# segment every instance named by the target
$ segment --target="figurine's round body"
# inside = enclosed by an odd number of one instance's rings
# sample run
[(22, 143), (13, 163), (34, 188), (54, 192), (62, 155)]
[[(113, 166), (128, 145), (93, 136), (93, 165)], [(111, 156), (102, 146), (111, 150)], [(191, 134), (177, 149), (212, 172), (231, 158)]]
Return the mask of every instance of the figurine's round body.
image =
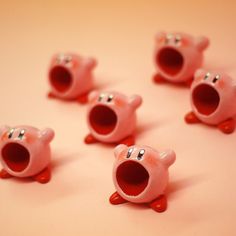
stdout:
[[(167, 187), (169, 178), (168, 171), (169, 166), (174, 163), (175, 159), (175, 154), (173, 151), (169, 150), (163, 152), (159, 152), (150, 147), (146, 146), (139, 146), (137, 145), (128, 147), (124, 145), (119, 145), (115, 150), (115, 157), (116, 157), (113, 169), (113, 180), (117, 193), (115, 198), (121, 198), (128, 202), (139, 203), (151, 203), (159, 198), (164, 195)], [(111, 197), (111, 201), (114, 205), (116, 201), (114, 197)]]
[(56, 97), (63, 99), (69, 100), (78, 99), (82, 96), (84, 96), (91, 91), (94, 85), (93, 78), (93, 72), (92, 74), (93, 69), (96, 65), (95, 59), (91, 58), (82, 58), (81, 56), (71, 53), (67, 53), (65, 54), (57, 54), (52, 57), (49, 69), (49, 73), (48, 75), (50, 87), (51, 88), (50, 95)]
[(202, 65), (203, 61), (203, 52), (207, 47), (209, 43), (208, 39), (204, 37), (194, 38), (193, 36), (183, 33), (175, 33), (167, 34), (163, 32), (157, 33), (156, 40), (155, 61), (158, 71), (158, 76), (154, 77), (158, 83), (158, 79), (162, 78), (170, 82), (177, 83), (181, 83), (191, 81), (193, 78), (194, 72)]
[(123, 94), (116, 92), (103, 92), (99, 94), (98, 92), (93, 92), (90, 96), (90, 102), (87, 115), (87, 121), (91, 136), (95, 139), (101, 142), (106, 143), (117, 143), (126, 138), (134, 135), (136, 127), (136, 110), (141, 104), (142, 100), (140, 96), (136, 95), (128, 97)]
[(50, 143), (54, 136), (54, 131), (50, 128), (41, 131), (36, 128), (29, 126), (17, 126), (12, 128), (5, 126), (1, 128), (1, 135), (0, 150), (1, 152), (0, 157), (0, 161), (4, 169), (9, 175), (17, 177), (29, 177), (34, 176), (38, 174), (50, 165), (51, 158)]
[(217, 125), (223, 132), (228, 133), (232, 133), (234, 129), (235, 125), (236, 107), (236, 84), (234, 80), (229, 76), (227, 74), (215, 71), (208, 72), (200, 68), (195, 74), (195, 78), (192, 84), (190, 92), (191, 96), (191, 101), (192, 113), (189, 113), (185, 118), (188, 123), (197, 123), (193, 121), (200, 121), (207, 124), (212, 125)]

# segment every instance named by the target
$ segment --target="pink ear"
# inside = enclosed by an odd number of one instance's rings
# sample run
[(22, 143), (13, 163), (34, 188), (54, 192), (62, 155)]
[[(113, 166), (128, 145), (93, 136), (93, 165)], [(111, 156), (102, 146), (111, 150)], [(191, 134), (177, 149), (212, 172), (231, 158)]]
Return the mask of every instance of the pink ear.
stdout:
[(198, 69), (195, 71), (194, 78), (203, 77), (207, 72), (205, 69), (201, 68), (199, 69)]
[(88, 58), (84, 60), (84, 64), (86, 67), (87, 68), (90, 70), (91, 70), (97, 65), (97, 61), (93, 58)]
[(114, 151), (115, 157), (118, 157), (119, 155), (123, 150), (129, 148), (127, 146), (123, 144), (119, 144), (119, 145), (115, 147)]
[(160, 157), (162, 162), (168, 167), (174, 163), (176, 159), (176, 155), (174, 151), (172, 150), (167, 150), (165, 151), (160, 153)]
[(46, 128), (41, 131), (40, 132), (40, 138), (43, 139), (44, 142), (46, 143), (50, 143), (54, 137), (55, 135), (54, 129), (53, 131), (51, 128)]
[(132, 95), (129, 99), (129, 104), (131, 104), (131, 106), (135, 109), (137, 109), (142, 103), (142, 97), (138, 95)]
[(166, 37), (166, 33), (163, 31), (161, 31), (157, 33), (155, 37), (155, 39), (158, 43), (159, 42)]
[(10, 129), (10, 127), (6, 125), (4, 125), (0, 127), (0, 136), (2, 136), (2, 134), (6, 131)]
[(206, 49), (207, 48), (209, 44), (209, 40), (208, 38), (204, 36), (199, 36), (201, 37), (197, 37), (195, 40), (195, 44), (198, 49), (198, 50), (202, 51)]
[(98, 97), (99, 93), (97, 90), (94, 90), (90, 92), (88, 96), (88, 98), (89, 102), (90, 102)]

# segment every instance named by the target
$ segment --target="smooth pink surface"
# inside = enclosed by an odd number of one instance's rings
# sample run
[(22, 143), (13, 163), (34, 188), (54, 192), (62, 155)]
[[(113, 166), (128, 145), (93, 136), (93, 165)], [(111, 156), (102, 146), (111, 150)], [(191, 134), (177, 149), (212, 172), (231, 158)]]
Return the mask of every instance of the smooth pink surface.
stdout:
[(118, 142), (127, 137), (135, 134), (136, 126), (136, 109), (141, 105), (142, 101), (141, 96), (137, 95), (128, 96), (119, 92), (113, 91), (106, 91), (102, 92), (94, 91), (89, 94), (89, 102), (87, 114), (87, 124), (89, 129), (91, 133), (95, 138), (101, 142), (108, 143), (113, 143)]
[(236, 104), (235, 106), (236, 98), (236, 79), (231, 78), (230, 76), (225, 73), (220, 72), (216, 71), (208, 71), (203, 69), (199, 69), (195, 74), (195, 78), (192, 84), (190, 94), (191, 107), (196, 116), (203, 122), (209, 124), (216, 125), (230, 118), (235, 118), (236, 114)]
[(92, 58), (83, 58), (77, 54), (71, 53), (60, 53), (54, 55), (51, 60), (50, 66), (49, 68), (48, 77), (52, 95), (64, 99), (73, 99), (80, 98), (78, 97), (87, 93), (93, 89), (93, 76), (92, 72), (96, 64), (96, 60)]
[[(235, 151), (236, 132), (227, 136), (207, 125), (187, 126), (183, 119), (184, 115), (191, 109), (189, 89), (175, 86), (154, 86), (150, 79), (156, 70), (153, 62), (154, 36), (159, 30), (188, 32), (193, 35), (207, 35), (211, 41), (211, 46), (206, 50), (204, 67), (208, 70), (222, 69), (233, 78), (236, 74), (231, 71), (235, 68), (236, 34), (235, 27), (236, 17), (235, 12), (236, 4), (235, 0), (221, 1), (194, 0), (126, 1), (73, 1), (1, 1), (0, 74), (0, 90), (1, 124), (30, 124), (36, 127), (53, 127), (57, 135), (52, 144), (52, 168), (53, 178), (48, 184), (44, 185), (12, 179), (0, 182), (0, 215), (1, 235), (8, 236), (73, 236), (84, 235), (99, 236), (110, 235), (119, 236), (124, 235), (147, 236), (190, 236), (194, 235), (209, 236), (235, 235), (236, 204), (235, 169), (236, 164)], [(83, 145), (83, 139), (88, 131), (86, 120), (87, 106), (47, 99), (45, 95), (49, 88), (47, 81), (48, 60), (52, 54), (59, 51), (72, 51), (95, 56), (99, 63), (95, 70), (95, 83), (99, 89), (121, 91), (126, 94), (140, 94), (143, 98), (143, 104), (137, 111), (139, 121), (137, 125), (137, 144), (146, 144), (158, 150), (170, 148), (176, 151), (177, 161), (170, 169), (170, 181), (167, 189), (168, 195), (168, 211), (158, 214), (147, 207), (134, 204), (120, 205), (115, 207), (109, 203), (108, 199), (114, 188), (111, 176), (114, 159), (113, 154), (113, 146), (99, 145)]]
[[(175, 159), (175, 153), (171, 150), (160, 152), (150, 147), (146, 146), (138, 145), (128, 147), (125, 145), (121, 144), (115, 148), (115, 160), (113, 168), (113, 180), (116, 190), (122, 197), (128, 201), (136, 203), (148, 203), (152, 201), (161, 195), (165, 193), (169, 178), (168, 169), (169, 166), (174, 163)], [(131, 193), (130, 189), (135, 189), (139, 188), (138, 185), (142, 185), (147, 179), (147, 183), (142, 188), (142, 190), (135, 193)], [(139, 166), (140, 165), (147, 171), (148, 175), (141, 178), (138, 176), (143, 173)], [(132, 173), (132, 179), (129, 178), (128, 174), (134, 171), (132, 169), (136, 170), (136, 173)], [(128, 162), (133, 164), (128, 166), (122, 167)], [(121, 174), (119, 175), (119, 168), (123, 168)], [(119, 181), (120, 177), (121, 179), (122, 187)], [(127, 188), (130, 193), (125, 192)], [(144, 155), (140, 155), (143, 151)]]
[[(47, 128), (41, 131), (36, 128), (29, 126), (17, 126), (11, 127), (7, 126), (3, 126), (0, 130), (0, 161), (4, 169), (11, 175), (17, 177), (27, 177), (35, 175), (42, 171), (44, 168), (49, 167), (51, 160), (51, 154), (50, 143), (54, 136), (54, 132), (51, 128)], [(21, 147), (28, 152), (29, 158), (28, 163), (24, 167), (16, 170), (10, 166), (16, 166), (22, 164), (19, 162), (25, 162), (25, 154), (24, 152), (20, 161), (19, 158), (19, 147)], [(10, 165), (8, 165), (8, 160), (13, 163)], [(8, 150), (4, 152), (5, 149), (8, 148)], [(21, 134), (22, 130), (24, 132)]]
[(157, 67), (158, 73), (165, 79), (171, 82), (177, 83), (181, 82), (185, 82), (193, 79), (194, 74), (196, 70), (202, 66), (203, 60), (203, 54), (204, 50), (208, 47), (209, 42), (208, 38), (201, 36), (195, 37), (191, 35), (185, 33), (179, 32), (168, 33), (164, 32), (158, 32), (155, 39), (156, 45), (155, 53), (154, 55), (155, 59), (155, 63)]

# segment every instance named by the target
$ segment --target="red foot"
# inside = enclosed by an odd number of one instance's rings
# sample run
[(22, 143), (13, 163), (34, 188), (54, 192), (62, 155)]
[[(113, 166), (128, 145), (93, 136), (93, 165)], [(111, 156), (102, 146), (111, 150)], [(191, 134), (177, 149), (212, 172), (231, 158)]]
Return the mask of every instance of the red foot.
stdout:
[(190, 124), (199, 123), (201, 122), (196, 116), (193, 112), (188, 112), (190, 113), (186, 114), (185, 119), (186, 123)]
[(87, 144), (91, 144), (99, 142), (98, 141), (94, 136), (93, 138), (92, 134), (89, 134), (85, 137), (84, 142)]
[(2, 169), (0, 172), (0, 178), (5, 179), (7, 179), (13, 177), (13, 176), (9, 174), (6, 170)]
[(162, 195), (160, 196), (156, 199), (150, 203), (149, 204), (149, 205), (154, 211), (159, 212), (164, 212), (167, 208), (167, 200), (165, 195)]
[(116, 192), (112, 194), (109, 199), (110, 203), (114, 205), (122, 204), (128, 202), (120, 196), (117, 192)]
[(154, 82), (160, 84), (161, 83), (165, 83), (168, 81), (166, 79), (159, 74), (157, 73), (158, 74), (154, 75), (153, 80)]
[(232, 133), (235, 129), (235, 120), (233, 119), (229, 119), (219, 124), (218, 127), (223, 133), (228, 134)]
[(135, 140), (134, 136), (129, 136), (119, 142), (120, 144), (124, 144), (128, 146), (131, 146), (135, 144)]
[(50, 91), (47, 95), (47, 97), (53, 99), (57, 97), (51, 92)]
[(80, 104), (86, 104), (88, 101), (88, 95), (86, 92), (86, 94), (79, 96), (77, 100)]
[(34, 176), (33, 177), (34, 180), (38, 182), (43, 184), (49, 182), (51, 178), (51, 172), (49, 168), (46, 168), (38, 174)]

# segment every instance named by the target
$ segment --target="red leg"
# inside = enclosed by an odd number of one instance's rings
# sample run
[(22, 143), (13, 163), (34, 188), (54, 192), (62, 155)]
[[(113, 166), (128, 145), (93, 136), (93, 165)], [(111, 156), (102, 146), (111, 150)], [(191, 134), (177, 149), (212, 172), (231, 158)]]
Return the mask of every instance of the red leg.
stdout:
[(190, 112), (186, 114), (185, 119), (186, 123), (190, 124), (199, 123), (201, 122), (196, 116), (193, 112)]
[(162, 76), (158, 73), (154, 75), (153, 78), (154, 83), (159, 83), (157, 84), (165, 83), (168, 81)]
[(99, 141), (93, 136), (91, 135), (93, 134), (89, 134), (85, 137), (84, 142), (87, 144), (91, 144), (96, 143)]
[(51, 99), (55, 99), (57, 97), (51, 92), (50, 91), (47, 95), (47, 97)]
[(233, 119), (229, 119), (219, 124), (218, 127), (223, 133), (228, 134), (232, 133), (235, 129), (235, 120)]
[(128, 201), (124, 199), (116, 192), (112, 194), (109, 199), (110, 203), (114, 205), (122, 204), (127, 202)]
[(46, 168), (38, 174), (34, 176), (33, 177), (34, 180), (38, 182), (43, 184), (49, 182), (51, 178), (51, 172), (49, 168)]
[(120, 141), (119, 144), (124, 144), (128, 146), (131, 146), (135, 144), (135, 137), (131, 135), (132, 136), (129, 136)]
[(86, 104), (88, 101), (88, 93), (87, 93), (85, 94), (84, 94), (78, 97), (77, 99), (78, 103), (82, 104)]
[(9, 174), (6, 170), (2, 169), (0, 172), (0, 178), (5, 179), (7, 179), (13, 177), (13, 176)]
[(154, 211), (159, 212), (164, 212), (167, 208), (167, 199), (165, 195), (162, 195), (160, 196), (156, 199), (150, 203), (149, 204), (149, 205)]

